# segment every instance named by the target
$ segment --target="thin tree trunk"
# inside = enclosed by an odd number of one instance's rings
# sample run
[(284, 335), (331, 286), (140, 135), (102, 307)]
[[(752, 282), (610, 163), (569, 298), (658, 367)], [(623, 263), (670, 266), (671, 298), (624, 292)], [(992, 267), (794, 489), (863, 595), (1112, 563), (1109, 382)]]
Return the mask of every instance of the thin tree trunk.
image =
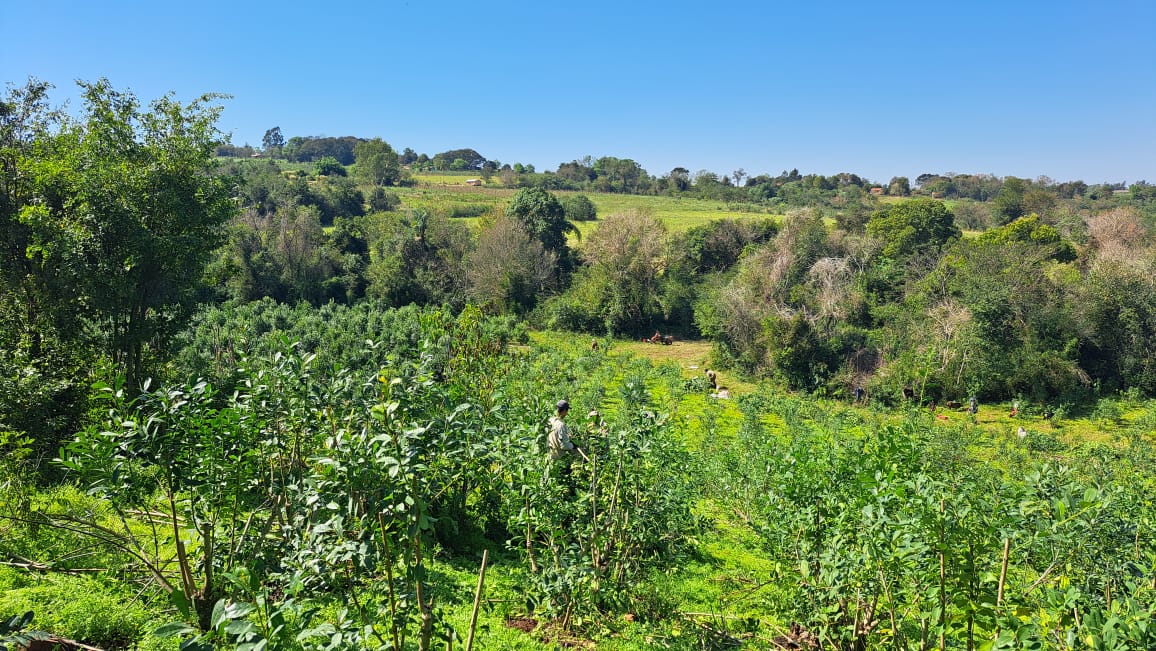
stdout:
[(486, 568), (488, 557), (488, 550), (484, 550), (479, 575), (471, 616), (466, 645), (466, 651), (472, 651), (475, 630), (485, 576)]

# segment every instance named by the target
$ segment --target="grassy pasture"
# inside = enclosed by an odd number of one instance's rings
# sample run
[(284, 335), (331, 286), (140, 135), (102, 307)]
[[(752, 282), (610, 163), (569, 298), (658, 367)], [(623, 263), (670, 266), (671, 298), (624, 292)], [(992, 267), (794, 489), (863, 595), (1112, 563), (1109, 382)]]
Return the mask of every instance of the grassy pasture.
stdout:
[[(580, 235), (570, 237), (570, 245), (580, 248), (582, 240), (596, 229), (600, 221), (611, 214), (633, 210), (651, 214), (664, 223), (670, 232), (677, 233), (721, 219), (780, 219), (781, 215), (764, 212), (751, 212), (724, 202), (685, 198), (563, 191), (553, 193), (560, 198), (583, 193), (596, 205), (599, 220), (586, 222), (574, 222)], [(466, 186), (463, 181), (474, 176), (459, 173), (447, 174), (415, 175), (418, 185), (414, 187), (391, 188), (402, 200), (401, 211), (421, 209), (452, 218), (463, 219), (472, 227), (476, 227), (480, 221), (503, 214), (517, 190), (503, 188)]]
[[(1019, 412), (1013, 416), (1011, 403), (980, 404), (974, 419), (967, 413), (966, 404), (956, 408), (940, 405), (932, 412), (929, 407), (922, 408), (928, 420), (938, 427), (945, 428), (972, 425), (984, 433), (987, 440), (983, 447), (1017, 439), (1018, 429), (1022, 426), (1030, 437), (1050, 437), (1071, 448), (1083, 444), (1112, 444), (1127, 430), (1134, 428), (1147, 411), (1146, 402), (1121, 398), (1117, 400), (1107, 399), (1089, 413), (1062, 414), (1050, 419), (1044, 417), (1044, 406), (1021, 402)], [(687, 379), (702, 375), (710, 365), (710, 342), (703, 340), (677, 340), (671, 347), (638, 341), (615, 340), (608, 349), (611, 355), (645, 357), (657, 364), (672, 363), (678, 366), (683, 377)], [(771, 389), (735, 376), (725, 370), (720, 370), (718, 382), (729, 389), (733, 398), (752, 392)], [(534, 340), (554, 346), (565, 345), (567, 339), (573, 340), (576, 336), (557, 333), (535, 333)], [(851, 407), (864, 414), (878, 412), (880, 407), (868, 404), (862, 407)], [(847, 408), (846, 402), (827, 400), (833, 408)], [(585, 338), (577, 337), (580, 341), (569, 345), (589, 345)], [(897, 412), (891, 415), (898, 421), (904, 416)], [(681, 405), (693, 411), (693, 405)]]
[[(782, 216), (766, 212), (761, 209), (751, 212), (748, 206), (738, 206), (718, 201), (662, 196), (651, 196), (597, 193), (581, 193), (559, 192), (560, 197), (572, 194), (585, 194), (595, 204), (600, 218), (616, 213), (631, 210), (637, 210), (650, 213), (660, 220), (673, 232), (679, 232), (717, 220), (727, 218), (737, 219), (768, 218), (777, 219)], [(586, 225), (579, 224), (580, 228)]]
[(465, 183), (467, 179), (482, 179), (481, 171), (472, 171), (422, 172), (410, 172), (410, 178), (420, 187), (460, 187), (473, 188)]

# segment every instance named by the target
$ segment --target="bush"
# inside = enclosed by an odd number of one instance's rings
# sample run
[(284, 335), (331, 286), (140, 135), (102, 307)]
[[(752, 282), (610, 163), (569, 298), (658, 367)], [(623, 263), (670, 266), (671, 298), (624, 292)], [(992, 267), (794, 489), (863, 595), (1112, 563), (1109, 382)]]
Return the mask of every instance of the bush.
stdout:
[(591, 200), (584, 195), (580, 194), (564, 198), (561, 201), (566, 218), (571, 221), (593, 221), (597, 219), (597, 209)]
[(315, 161), (315, 173), (320, 176), (347, 176), (347, 170), (335, 157), (327, 156)]

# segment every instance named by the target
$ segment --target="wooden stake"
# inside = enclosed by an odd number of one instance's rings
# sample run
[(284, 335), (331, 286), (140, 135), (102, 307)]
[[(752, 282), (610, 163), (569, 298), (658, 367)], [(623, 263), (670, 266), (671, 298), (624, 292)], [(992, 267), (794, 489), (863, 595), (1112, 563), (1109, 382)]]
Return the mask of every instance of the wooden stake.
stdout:
[(945, 634), (946, 626), (946, 596), (945, 591), (946, 573), (944, 525), (945, 509), (945, 500), (941, 499), (940, 510), (941, 521), (940, 522), (940, 550), (939, 554), (940, 568), (939, 586), (940, 592), (940, 605), (941, 609), (940, 620), (939, 647), (941, 651), (946, 651), (946, 638)]
[(1010, 547), (1010, 538), (1005, 538), (1004, 545), (1001, 569), (998, 585), (997, 598), (997, 606), (1001, 605), (1003, 599), (1006, 576), (1008, 567)]
[(488, 550), (483, 550), (483, 554), (471, 617), (466, 644), (466, 651), (472, 651), (472, 647), (477, 618), (481, 599), (488, 557)]

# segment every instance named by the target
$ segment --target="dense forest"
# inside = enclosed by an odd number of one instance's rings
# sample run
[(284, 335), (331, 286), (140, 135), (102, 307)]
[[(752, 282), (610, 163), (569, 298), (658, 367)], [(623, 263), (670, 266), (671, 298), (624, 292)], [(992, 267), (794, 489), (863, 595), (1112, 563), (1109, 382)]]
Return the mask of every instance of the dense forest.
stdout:
[[(491, 160), (468, 148), (427, 155), (374, 138), (265, 135), (261, 148), (231, 145), (217, 127), (221, 99), (210, 94), (184, 105), (168, 97), (147, 104), (103, 81), (82, 84), (84, 109), (74, 117), (50, 103), (49, 87), (33, 80), (0, 98), (0, 559), (11, 569), (67, 576), (66, 588), (131, 602), (115, 633), (87, 633), (112, 649), (143, 643), (163, 648), (412, 648), (463, 644), (469, 603), (451, 560), (498, 552), (506, 592), (526, 599), (489, 608), (507, 619), (528, 614), (551, 622), (553, 641), (625, 636), (622, 648), (781, 648), (785, 638), (798, 648), (1139, 648), (1153, 641), (1155, 518), (1147, 491), (1153, 408), (1124, 419), (1108, 413), (1156, 396), (1156, 186), (946, 173), (874, 182), (856, 175), (718, 173), (677, 168), (655, 178), (631, 159), (584, 157), (549, 171)], [(760, 614), (681, 624), (663, 618), (662, 575), (700, 561), (712, 515), (724, 510), (768, 564), (759, 612), (781, 617), (780, 643), (758, 637)], [(984, 445), (974, 412), (939, 433), (919, 407), (969, 401), (1013, 404), (1052, 422), (1093, 413), (1121, 438), (1070, 457), (1062, 440), (1020, 427), (1024, 448), (990, 450), (982, 461), (965, 452)], [(709, 365), (757, 389), (734, 404), (708, 400), (703, 378), (610, 351), (656, 332), (710, 344)], [(591, 452), (569, 490), (543, 469), (546, 418), (560, 397), (594, 411), (575, 427)], [(689, 224), (655, 209), (649, 199), (712, 206), (713, 217)], [(34, 628), (0, 604), (0, 644)], [(634, 640), (605, 622), (624, 614), (654, 623)], [(29, 580), (0, 572), (0, 586), (25, 589)], [(520, 645), (496, 633), (491, 648)], [(542, 347), (541, 332), (567, 343)], [(154, 637), (140, 631), (166, 619)]]

